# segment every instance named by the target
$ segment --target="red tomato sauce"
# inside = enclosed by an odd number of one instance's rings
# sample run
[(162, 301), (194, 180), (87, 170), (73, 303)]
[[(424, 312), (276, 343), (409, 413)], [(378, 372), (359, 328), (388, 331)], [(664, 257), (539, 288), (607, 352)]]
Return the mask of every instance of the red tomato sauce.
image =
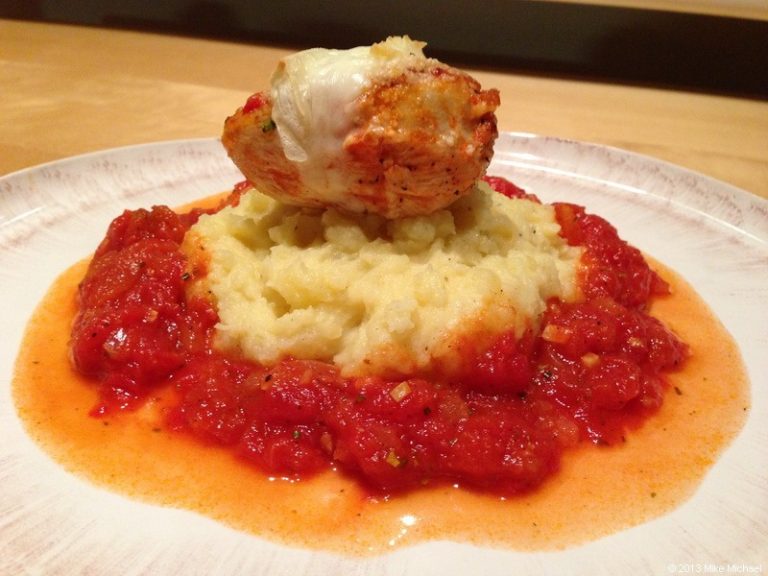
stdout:
[[(203, 211), (178, 214), (165, 207), (126, 212), (112, 222), (79, 287), (79, 307), (71, 336), (71, 357), (77, 370), (97, 382), (100, 400), (90, 413), (95, 419), (137, 409), (160, 390), (174, 397), (164, 408), (166, 424), (177, 432), (232, 451), (268, 474), (301, 479), (332, 467), (358, 479), (371, 493), (392, 493), (448, 483), (508, 496), (532, 490), (558, 471), (564, 451), (581, 443), (616, 444), (661, 407), (667, 386), (664, 373), (677, 369), (688, 356), (687, 346), (646, 311), (654, 296), (666, 294), (669, 286), (649, 267), (639, 251), (623, 242), (609, 223), (575, 205), (554, 205), (563, 237), (572, 245), (585, 247), (580, 282), (583, 298), (576, 302), (550, 301), (539, 330), (518, 340), (510, 333), (500, 335), (490, 348), (479, 353), (467, 347), (464, 373), (449, 381), (419, 377), (391, 382), (379, 377), (345, 378), (329, 363), (288, 358), (273, 366), (263, 366), (218, 352), (211, 344), (217, 318), (214, 305), (205, 298), (188, 296), (187, 286), (206, 270), (191, 265), (179, 248), (185, 233)], [(494, 188), (507, 196), (533, 198), (504, 179), (488, 178)], [(226, 202), (237, 203), (242, 186)]]

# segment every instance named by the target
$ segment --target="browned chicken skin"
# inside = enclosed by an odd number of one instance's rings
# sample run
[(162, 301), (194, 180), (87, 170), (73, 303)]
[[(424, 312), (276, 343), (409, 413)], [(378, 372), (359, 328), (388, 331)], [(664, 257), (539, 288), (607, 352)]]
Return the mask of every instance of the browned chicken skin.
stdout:
[[(286, 203), (304, 206), (328, 206), (351, 212), (374, 213), (390, 218), (429, 214), (446, 206), (471, 190), (477, 179), (483, 175), (491, 159), (497, 131), (494, 112), (500, 102), (497, 90), (482, 90), (478, 82), (465, 73), (429, 58), (412, 58), (397, 74), (382, 74), (365, 86), (347, 111), (350, 129), (342, 135), (339, 153), (325, 158), (319, 167), (329, 175), (319, 179), (297, 162), (286, 158), (280, 134), (280, 124), (274, 124), (272, 96), (263, 93), (252, 96), (247, 104), (226, 120), (222, 140), (232, 160), (257, 189)], [(324, 110), (323, 114), (339, 114), (340, 110)]]

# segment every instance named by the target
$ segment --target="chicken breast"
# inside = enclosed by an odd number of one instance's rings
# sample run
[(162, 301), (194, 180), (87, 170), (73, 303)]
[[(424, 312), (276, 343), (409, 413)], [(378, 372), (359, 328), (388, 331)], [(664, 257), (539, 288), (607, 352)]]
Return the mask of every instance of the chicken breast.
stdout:
[(484, 90), (470, 75), (423, 55), (424, 44), (402, 37), (392, 37), (381, 43), (349, 50), (312, 49), (283, 58), (273, 76), (269, 93), (256, 93), (225, 122), (222, 141), (234, 163), (257, 189), (285, 203), (300, 206), (333, 207), (349, 212), (378, 214), (390, 219), (433, 213), (471, 191), (475, 182), (483, 175), (491, 159), (497, 130), (494, 112), (499, 104), (498, 90)]

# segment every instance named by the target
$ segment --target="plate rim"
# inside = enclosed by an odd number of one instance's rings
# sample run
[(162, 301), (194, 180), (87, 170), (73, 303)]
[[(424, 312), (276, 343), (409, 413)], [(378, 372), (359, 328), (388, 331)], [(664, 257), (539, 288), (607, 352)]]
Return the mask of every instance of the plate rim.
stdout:
[[(654, 165), (677, 174), (690, 176), (709, 185), (718, 187), (760, 208), (768, 216), (768, 198), (712, 176), (652, 155), (623, 148), (613, 145), (584, 140), (519, 131), (499, 131), (497, 143), (510, 138), (519, 142), (532, 141), (546, 145), (552, 145), (587, 149), (591, 153), (621, 156), (635, 160), (644, 164)], [(97, 158), (106, 155), (117, 154), (155, 148), (172, 148), (184, 145), (206, 145), (221, 144), (220, 138), (212, 136), (167, 139), (129, 144), (79, 153), (16, 169), (0, 176), (0, 185), (10, 180), (25, 176), (36, 171)], [(765, 238), (758, 238), (762, 241), (768, 242), (768, 231)]]
[[(102, 150), (89, 152), (24, 168), (0, 177), (0, 186), (11, 178), (25, 178), (32, 172), (69, 163), (75, 164), (105, 155), (133, 151), (150, 149), (173, 148), (184, 145), (193, 145), (212, 146), (219, 142), (218, 138), (208, 137), (201, 138), (168, 140), (139, 144), (135, 144)], [(758, 205), (763, 205), (768, 209), (768, 201), (756, 195), (697, 172), (652, 157), (621, 149), (599, 144), (593, 144), (567, 139), (508, 132), (506, 134), (512, 137), (522, 137), (544, 143), (555, 143), (559, 146), (569, 146), (586, 147), (591, 150), (600, 150), (640, 159), (644, 162), (650, 162), (654, 164), (660, 164), (677, 172), (692, 174), (695, 178), (702, 178), (714, 183), (713, 185), (724, 187), (729, 193), (742, 194), (750, 201), (756, 201)], [(18, 342), (13, 342), (13, 346), (17, 348)], [(762, 246), (766, 241), (760, 240)], [(4, 223), (0, 219), (0, 227)], [(15, 411), (12, 404), (10, 410)], [(0, 188), (0, 194), (4, 193)]]

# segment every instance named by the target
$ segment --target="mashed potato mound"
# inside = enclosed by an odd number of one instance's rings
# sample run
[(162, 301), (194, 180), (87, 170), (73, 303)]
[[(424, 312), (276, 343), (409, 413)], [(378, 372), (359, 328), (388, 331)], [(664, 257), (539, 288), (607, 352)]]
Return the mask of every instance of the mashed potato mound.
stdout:
[(215, 345), (266, 365), (287, 357), (333, 361), (345, 375), (379, 374), (387, 376), (458, 370), (457, 360), (468, 349), (482, 349), (496, 334), (513, 329), (518, 336), (536, 323), (551, 296), (567, 300), (577, 297), (576, 271), (581, 251), (566, 244), (559, 236), (553, 208), (526, 200), (509, 199), (480, 182), (473, 192), (445, 209), (429, 215), (389, 221), (374, 215), (351, 215), (329, 210), (288, 207), (254, 190), (244, 194), (239, 205), (202, 218), (188, 233), (187, 249), (205, 250), (209, 274), (201, 281), (216, 299), (219, 316)]

